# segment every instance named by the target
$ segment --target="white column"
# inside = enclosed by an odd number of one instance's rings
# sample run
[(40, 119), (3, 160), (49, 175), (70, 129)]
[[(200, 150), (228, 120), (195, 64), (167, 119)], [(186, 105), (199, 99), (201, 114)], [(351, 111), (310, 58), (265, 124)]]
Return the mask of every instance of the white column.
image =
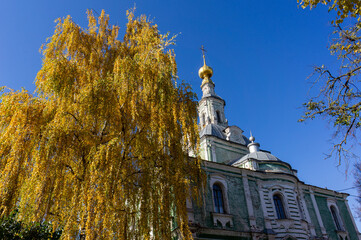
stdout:
[(211, 145), (212, 160), (213, 162), (217, 162), (216, 152), (216, 148), (214, 142), (211, 143), (212, 147)]
[(243, 182), (245, 195), (247, 208), (249, 217), (249, 219), (251, 230), (256, 228), (256, 221), (255, 219), (253, 207), (251, 195), (249, 187), (247, 175), (245, 171), (242, 171), (242, 180)]
[(349, 214), (351, 218), (354, 228), (355, 229), (357, 234), (358, 234), (358, 238), (360, 240), (361, 238), (361, 236), (357, 233), (359, 233), (359, 232), (356, 225), (353, 217), (349, 207), (348, 201), (349, 200), (345, 199), (344, 198), (346, 206)]
[(300, 202), (302, 209), (300, 209), (300, 211), (304, 210), (305, 217), (308, 223), (308, 226), (312, 236), (316, 236), (316, 234), (314, 226), (310, 226), (313, 225), (311, 218), (308, 211), (307, 205), (304, 198), (303, 190), (299, 185), (298, 187), (298, 194)]
[(271, 221), (270, 220), (268, 215), (265, 201), (265, 197), (269, 198), (267, 197), (269, 196), (265, 196), (264, 190), (263, 192), (263, 187), (259, 180), (258, 179), (257, 184), (259, 191), (260, 198), (261, 204), (263, 211), (265, 226), (266, 229), (272, 229)]

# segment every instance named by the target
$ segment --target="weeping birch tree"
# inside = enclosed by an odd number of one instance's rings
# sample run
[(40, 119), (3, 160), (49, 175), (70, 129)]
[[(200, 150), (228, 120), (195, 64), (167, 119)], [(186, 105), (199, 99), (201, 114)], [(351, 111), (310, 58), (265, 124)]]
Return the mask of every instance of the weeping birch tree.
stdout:
[(198, 133), (195, 95), (191, 90), (190, 86), (177, 79), (177, 70), (174, 51), (169, 48), (174, 39), (159, 33), (156, 25), (150, 22), (143, 16), (135, 18), (133, 12), (128, 12), (128, 22), (123, 40), (118, 40), (119, 26), (110, 26), (108, 16), (103, 11), (98, 18), (88, 11), (88, 28), (84, 29), (73, 22), (70, 16), (58, 20), (54, 34), (42, 48), (43, 64), (36, 77), (36, 92), (32, 94), (25, 90), (14, 91), (3, 87), (0, 102), (0, 213), (4, 217), (17, 207), (19, 219), (26, 222), (49, 221), (56, 228), (63, 228), (62, 239), (73, 239), (82, 235), (89, 239), (170, 239), (174, 226), (170, 222), (177, 222), (178, 230), (186, 240), (191, 238), (188, 226), (185, 202), (190, 195), (196, 198), (203, 178), (199, 158), (188, 158), (187, 151), (197, 152)]

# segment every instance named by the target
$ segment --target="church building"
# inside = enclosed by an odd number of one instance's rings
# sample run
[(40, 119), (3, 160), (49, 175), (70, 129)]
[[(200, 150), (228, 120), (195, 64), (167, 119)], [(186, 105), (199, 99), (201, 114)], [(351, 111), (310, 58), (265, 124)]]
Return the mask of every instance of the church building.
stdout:
[(207, 184), (204, 190), (203, 202), (199, 205), (191, 201), (187, 202), (189, 222), (194, 239), (202, 240), (229, 239), (275, 239), (280, 240), (311, 239), (354, 240), (361, 239), (350, 210), (347, 200), (348, 194), (306, 184), (298, 179), (296, 170), (288, 163), (279, 159), (268, 151), (261, 149), (254, 136), (247, 138), (239, 127), (230, 125), (226, 118), (224, 110), (225, 100), (215, 93), (215, 85), (211, 78), (214, 71), (204, 62), (204, 66), (199, 69), (199, 77), (203, 80), (201, 86), (203, 95), (198, 104), (200, 135), (200, 155), (204, 162), (204, 167), (207, 177)]

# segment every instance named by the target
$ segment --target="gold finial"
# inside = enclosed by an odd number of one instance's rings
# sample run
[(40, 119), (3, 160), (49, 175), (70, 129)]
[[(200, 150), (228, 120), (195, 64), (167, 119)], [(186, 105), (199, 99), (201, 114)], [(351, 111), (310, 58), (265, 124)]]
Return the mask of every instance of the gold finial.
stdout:
[[(206, 80), (206, 79), (211, 81), (210, 78), (212, 77), (213, 73), (213, 72), (212, 68), (206, 65), (205, 56), (205, 54), (203, 54), (207, 51), (204, 48), (203, 44), (202, 47), (200, 49), (202, 50), (204, 65), (199, 70), (199, 77)], [(203, 86), (203, 83), (202, 84)]]

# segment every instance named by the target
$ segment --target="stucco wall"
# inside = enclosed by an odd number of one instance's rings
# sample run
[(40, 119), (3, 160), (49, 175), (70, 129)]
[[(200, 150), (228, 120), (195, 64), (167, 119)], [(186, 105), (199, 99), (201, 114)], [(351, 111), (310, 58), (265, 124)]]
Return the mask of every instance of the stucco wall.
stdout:
[[(276, 239), (282, 239), (291, 235), (297, 239), (308, 239), (314, 237), (314, 232), (320, 239), (323, 235), (321, 225), (318, 219), (318, 215), (321, 219), (326, 233), (330, 239), (338, 239), (336, 228), (329, 208), (330, 198), (337, 205), (343, 225), (346, 229), (349, 239), (358, 239), (357, 233), (352, 222), (352, 217), (349, 212), (346, 204), (343, 199), (343, 195), (329, 190), (310, 186), (298, 181), (298, 179), (291, 175), (276, 173), (265, 173), (242, 169), (206, 161), (207, 185), (204, 190), (204, 198), (200, 206), (193, 204), (194, 222), (194, 226), (200, 230), (197, 236), (201, 239), (251, 239), (250, 235), (255, 234), (259, 234), (265, 237), (265, 230), (274, 232)], [(217, 212), (215, 215), (212, 187), (214, 183), (223, 184), (224, 201), (226, 212), (223, 214), (218, 213), (219, 217), (227, 219), (226, 224), (217, 221)], [(275, 210), (273, 199), (273, 195), (277, 193), (283, 196), (284, 207), (287, 215), (285, 219), (278, 219)], [(301, 206), (308, 211), (301, 211)], [(248, 201), (245, 196), (249, 196)], [(302, 194), (298, 193), (302, 190)]]
[(260, 194), (256, 181), (252, 181), (248, 180), (251, 196), (253, 208), (257, 226), (259, 229), (263, 229), (265, 228), (264, 219), (264, 215), (261, 203)]
[(321, 229), (319, 223), (317, 219), (316, 213), (312, 203), (311, 197), (309, 193), (304, 193), (304, 198), (306, 203), (307, 209), (309, 213), (311, 220), (311, 224), (315, 227), (315, 231), (317, 236), (321, 237), (322, 235)]
[(337, 203), (340, 213), (342, 219), (343, 219), (345, 227), (349, 234), (349, 239), (358, 239), (358, 234), (356, 233), (352, 219), (352, 215), (351, 217), (350, 215), (345, 202), (343, 201), (337, 201)]

